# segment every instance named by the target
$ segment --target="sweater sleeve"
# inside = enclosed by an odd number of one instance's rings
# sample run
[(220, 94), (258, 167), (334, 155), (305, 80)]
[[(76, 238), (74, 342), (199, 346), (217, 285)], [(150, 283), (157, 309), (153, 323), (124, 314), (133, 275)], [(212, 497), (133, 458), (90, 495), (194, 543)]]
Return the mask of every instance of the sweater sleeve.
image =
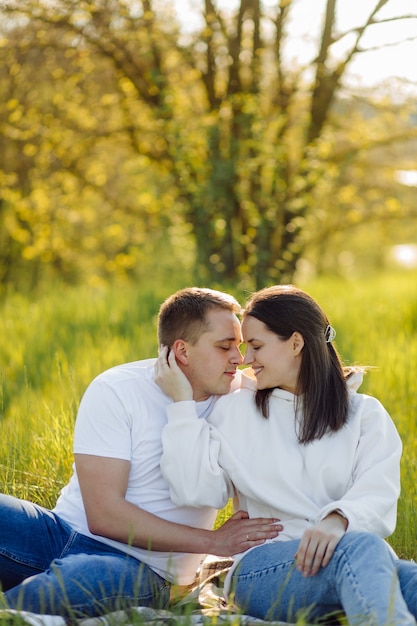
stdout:
[(333, 510), (338, 509), (346, 516), (349, 522), (348, 531), (356, 530), (373, 532), (383, 537), (388, 537), (394, 531), (396, 523), (397, 503), (400, 493), (400, 462), (402, 450), (402, 443), (394, 423), (380, 402), (373, 397), (355, 394), (354, 402), (360, 415), (360, 432), (351, 484), (343, 498), (324, 507), (320, 512), (319, 519), (322, 519)]
[(184, 401), (171, 404), (167, 408), (168, 422), (162, 433), (163, 452), (161, 460), (161, 466), (162, 474), (169, 484), (171, 498), (176, 505), (197, 507), (208, 506), (220, 509), (225, 506), (229, 498), (234, 496), (234, 491), (232, 483), (218, 463), (218, 457), (221, 443), (216, 428), (207, 423), (205, 419), (198, 418), (194, 401)]

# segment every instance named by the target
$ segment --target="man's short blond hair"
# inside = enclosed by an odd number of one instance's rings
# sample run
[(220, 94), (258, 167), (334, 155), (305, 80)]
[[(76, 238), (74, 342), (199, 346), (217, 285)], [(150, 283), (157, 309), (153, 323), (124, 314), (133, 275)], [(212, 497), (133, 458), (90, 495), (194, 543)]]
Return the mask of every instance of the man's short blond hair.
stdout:
[(236, 314), (241, 313), (241, 307), (235, 298), (229, 294), (212, 289), (192, 287), (182, 289), (167, 298), (161, 306), (158, 315), (158, 337), (159, 345), (171, 347), (178, 338), (192, 344), (196, 343), (202, 334), (208, 330), (207, 313), (214, 309), (226, 310)]

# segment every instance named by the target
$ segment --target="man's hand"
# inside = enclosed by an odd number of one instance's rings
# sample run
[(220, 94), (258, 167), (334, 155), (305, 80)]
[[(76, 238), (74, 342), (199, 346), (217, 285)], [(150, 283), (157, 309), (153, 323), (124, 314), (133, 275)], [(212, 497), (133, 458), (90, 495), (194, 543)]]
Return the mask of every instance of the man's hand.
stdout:
[(214, 531), (212, 531), (214, 543), (211, 553), (218, 556), (231, 556), (245, 551), (255, 546), (263, 544), (266, 540), (274, 538), (283, 530), (283, 526), (279, 522), (280, 520), (273, 518), (257, 518), (249, 519), (248, 514), (243, 511), (239, 511), (231, 517), (220, 527)]
[(301, 540), (296, 556), (296, 562), (297, 570), (301, 572), (305, 577), (316, 575), (321, 567), (325, 567), (330, 561), (336, 547), (340, 540), (346, 532), (347, 521), (338, 514), (332, 512), (325, 518), (319, 522), (313, 527), (305, 531)]
[(155, 381), (166, 395), (172, 398), (174, 402), (189, 400), (193, 400), (193, 390), (189, 381), (176, 362), (174, 351), (168, 351), (168, 347), (162, 346), (154, 368), (155, 372)]

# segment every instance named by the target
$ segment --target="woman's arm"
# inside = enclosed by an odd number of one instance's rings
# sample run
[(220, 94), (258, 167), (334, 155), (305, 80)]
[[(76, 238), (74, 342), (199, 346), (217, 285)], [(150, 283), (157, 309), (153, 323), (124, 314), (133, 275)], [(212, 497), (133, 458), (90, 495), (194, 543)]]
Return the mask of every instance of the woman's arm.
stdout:
[(234, 496), (234, 488), (226, 473), (218, 463), (219, 445), (219, 433), (204, 420), (198, 417), (190, 383), (177, 364), (173, 350), (168, 356), (167, 349), (163, 348), (155, 366), (155, 381), (165, 393), (175, 401), (167, 407), (168, 422), (162, 433), (163, 452), (160, 465), (164, 477), (170, 485), (170, 495), (175, 504), (195, 507), (208, 506), (220, 509), (226, 505), (229, 499)]
[(297, 568), (305, 576), (317, 574), (320, 568), (328, 564), (339, 541), (347, 530), (367, 531), (385, 537), (392, 533), (395, 527), (397, 502), (400, 492), (400, 463), (402, 444), (394, 424), (386, 411), (379, 401), (370, 396), (354, 396), (357, 413), (354, 417), (360, 421), (360, 432), (351, 486), (340, 500), (330, 503), (322, 509), (318, 522), (304, 533), (297, 552)]
[(296, 557), (296, 565), (298, 570), (305, 576), (313, 576), (317, 574), (321, 567), (325, 567), (329, 563), (332, 556), (337, 545), (347, 530), (348, 522), (345, 518), (335, 511), (328, 514), (325, 518), (321, 520), (314, 526), (305, 531), (300, 542)]
[(350, 486), (342, 498), (323, 507), (319, 518), (323, 520), (332, 510), (340, 509), (349, 521), (348, 530), (368, 531), (387, 538), (394, 531), (396, 523), (397, 503), (400, 493), (400, 463), (402, 451), (402, 443), (392, 419), (379, 401), (372, 397), (358, 394), (353, 396), (352, 400), (356, 414), (354, 419), (359, 421), (360, 432)]
[(220, 444), (218, 431), (204, 420), (198, 418), (194, 401), (185, 401), (172, 404), (167, 407), (168, 422), (162, 433), (163, 453), (161, 459), (161, 472), (170, 485), (170, 494), (173, 501), (176, 505), (197, 507), (208, 506), (220, 509), (224, 507), (230, 498), (234, 497), (234, 487), (226, 472), (219, 466), (218, 459)]

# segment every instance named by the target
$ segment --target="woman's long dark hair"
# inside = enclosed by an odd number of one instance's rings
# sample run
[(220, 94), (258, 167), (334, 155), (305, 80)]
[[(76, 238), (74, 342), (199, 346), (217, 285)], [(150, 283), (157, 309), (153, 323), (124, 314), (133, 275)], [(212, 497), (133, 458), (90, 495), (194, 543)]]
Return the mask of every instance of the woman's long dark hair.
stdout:
[[(251, 297), (244, 311), (244, 317), (251, 316), (264, 323), (268, 329), (284, 340), (288, 340), (294, 332), (300, 333), (304, 340), (301, 356), (301, 362), (296, 389), (296, 415), (298, 407), (298, 399), (302, 396), (302, 413), (298, 425), (298, 438), (300, 443), (306, 444), (322, 437), (327, 433), (338, 431), (346, 423), (348, 415), (348, 393), (346, 378), (350, 370), (342, 366), (341, 360), (329, 337), (329, 321), (315, 300), (306, 293), (292, 285), (279, 285), (260, 290)], [(273, 389), (265, 389), (256, 391), (255, 399), (256, 405), (266, 419), (269, 415), (269, 399)]]

